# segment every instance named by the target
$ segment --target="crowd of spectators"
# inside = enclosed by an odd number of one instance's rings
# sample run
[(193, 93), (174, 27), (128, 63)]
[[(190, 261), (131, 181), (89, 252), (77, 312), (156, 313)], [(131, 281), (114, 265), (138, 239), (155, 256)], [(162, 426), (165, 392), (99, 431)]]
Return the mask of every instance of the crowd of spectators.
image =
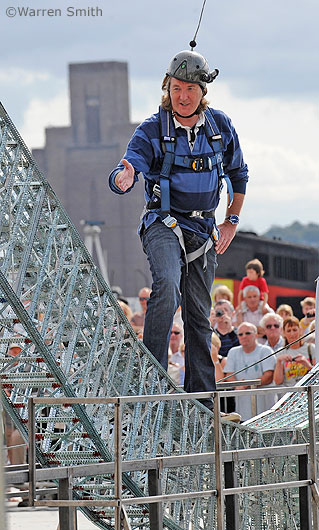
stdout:
[[(241, 382), (246, 381), (259, 379), (262, 387), (273, 387), (274, 392), (258, 397), (253, 408), (251, 398), (245, 394), (237, 398), (230, 397), (221, 401), (221, 411), (229, 413), (239, 413), (242, 421), (246, 421), (256, 413), (259, 414), (271, 408), (277, 400), (282, 397), (281, 387), (290, 387), (298, 383), (311, 369), (315, 363), (314, 346), (315, 339), (314, 333), (303, 339), (304, 335), (315, 330), (315, 298), (307, 297), (300, 301), (302, 316), (300, 320), (294, 315), (291, 305), (282, 304), (275, 308), (268, 305), (268, 286), (263, 277), (262, 264), (257, 260), (251, 260), (246, 266), (247, 273), (240, 285), (238, 297), (235, 302), (233, 292), (225, 285), (219, 285), (213, 290), (210, 322), (212, 330), (211, 355), (214, 364), (216, 381), (221, 381), (226, 377), (228, 381), (241, 381), (240, 386), (235, 389), (242, 390), (249, 387)], [(185, 348), (180, 307), (176, 313), (172, 327), (168, 355), (168, 374), (178, 386), (183, 386), (185, 374)], [(134, 313), (119, 287), (113, 287), (113, 292), (126, 317), (131, 324), (139, 339), (143, 340), (143, 330), (148, 301), (151, 296), (151, 288), (143, 287), (138, 294), (139, 308), (134, 307)], [(26, 462), (25, 444), (7, 414), (4, 419), (6, 444), (8, 448), (8, 464), (18, 464)], [(17, 356), (21, 351), (20, 344), (11, 344), (8, 351), (8, 356)]]
[[(263, 266), (259, 260), (250, 260), (246, 266), (246, 274), (240, 285), (237, 300), (234, 300), (233, 292), (225, 285), (217, 285), (212, 294), (212, 308), (209, 320), (213, 331), (212, 337), (211, 354), (214, 363), (216, 382), (221, 381), (226, 377), (228, 381), (240, 381), (260, 379), (260, 386), (273, 387), (274, 392), (258, 398), (253, 409), (251, 407), (251, 399), (245, 395), (236, 399), (231, 397), (221, 401), (221, 410), (228, 413), (237, 412), (241, 415), (242, 421), (271, 408), (282, 395), (279, 387), (296, 385), (309, 371), (315, 363), (314, 352), (314, 335), (302, 338), (308, 332), (314, 330), (315, 322), (315, 298), (307, 297), (300, 302), (303, 316), (300, 321), (294, 314), (292, 307), (287, 304), (282, 304), (277, 307), (271, 307), (268, 302), (268, 285), (263, 276)], [(172, 328), (168, 356), (169, 354), (168, 374), (177, 385), (183, 385), (185, 373), (183, 327), (180, 311), (177, 311)], [(132, 314), (127, 304), (126, 314), (139, 338), (143, 339), (143, 326), (148, 300), (151, 295), (151, 289), (145, 287), (138, 292), (141, 311)], [(241, 383), (238, 389), (242, 390), (248, 387)], [(288, 348), (283, 349), (292, 342)]]
[[(234, 346), (229, 348), (222, 375), (230, 380), (260, 379), (260, 386), (275, 387), (273, 392), (257, 399), (257, 409), (252, 412), (250, 399), (240, 397), (236, 399), (235, 410), (240, 413), (243, 421), (248, 420), (254, 412), (258, 414), (270, 409), (283, 394), (279, 388), (296, 385), (311, 369), (315, 363), (314, 352), (314, 334), (302, 339), (306, 333), (315, 329), (315, 298), (307, 297), (301, 301), (301, 306), (304, 317), (300, 320), (294, 315), (292, 307), (286, 304), (281, 305), (277, 308), (271, 308), (267, 302), (261, 300), (259, 289), (253, 285), (244, 287), (242, 300), (238, 305), (232, 315), (234, 331), (238, 338), (240, 346)], [(220, 301), (215, 307), (216, 324), (213, 328), (220, 338), (220, 325), (216, 316), (219, 304), (230, 303), (226, 301)], [(242, 390), (246, 387), (241, 386), (237, 388)], [(287, 349), (283, 348), (293, 342)]]

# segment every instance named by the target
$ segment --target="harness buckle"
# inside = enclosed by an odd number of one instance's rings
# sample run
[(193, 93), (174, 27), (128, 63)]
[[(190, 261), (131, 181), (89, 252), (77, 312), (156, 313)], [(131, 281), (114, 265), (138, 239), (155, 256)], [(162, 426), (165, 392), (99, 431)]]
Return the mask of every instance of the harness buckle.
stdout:
[(195, 172), (199, 172), (203, 170), (204, 168), (204, 159), (202, 158), (195, 158), (192, 163), (192, 168)]
[(153, 192), (156, 197), (161, 198), (161, 194), (160, 185), (156, 184), (154, 184), (153, 188)]
[(203, 219), (203, 211), (195, 210), (194, 210), (190, 213), (189, 217), (191, 217), (191, 218), (195, 217)]
[(216, 158), (217, 164), (219, 175), (221, 177), (225, 176), (224, 175), (223, 160), (222, 154), (218, 153)]
[(168, 214), (162, 221), (168, 228), (174, 228), (177, 224), (177, 220), (172, 216)]

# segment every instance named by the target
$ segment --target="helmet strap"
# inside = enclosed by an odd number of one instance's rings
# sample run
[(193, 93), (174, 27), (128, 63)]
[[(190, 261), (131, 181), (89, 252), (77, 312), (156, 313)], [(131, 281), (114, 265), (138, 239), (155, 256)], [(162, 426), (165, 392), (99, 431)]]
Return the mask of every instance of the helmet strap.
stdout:
[(184, 119), (190, 118), (197, 114), (199, 114), (199, 107), (191, 114), (186, 116), (182, 115), (176, 111), (173, 111), (174, 115), (176, 114), (178, 116), (182, 118), (186, 118)]

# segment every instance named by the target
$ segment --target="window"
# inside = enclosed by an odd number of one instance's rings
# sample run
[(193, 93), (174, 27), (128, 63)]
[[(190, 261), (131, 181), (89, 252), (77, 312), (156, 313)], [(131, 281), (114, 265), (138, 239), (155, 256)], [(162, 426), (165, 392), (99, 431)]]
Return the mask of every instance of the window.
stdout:
[(284, 256), (274, 256), (274, 277), (297, 281), (307, 281), (307, 263), (305, 260)]
[(99, 99), (95, 97), (88, 97), (86, 100), (86, 123), (87, 139), (88, 143), (93, 144), (99, 143), (101, 135), (100, 132), (100, 110)]

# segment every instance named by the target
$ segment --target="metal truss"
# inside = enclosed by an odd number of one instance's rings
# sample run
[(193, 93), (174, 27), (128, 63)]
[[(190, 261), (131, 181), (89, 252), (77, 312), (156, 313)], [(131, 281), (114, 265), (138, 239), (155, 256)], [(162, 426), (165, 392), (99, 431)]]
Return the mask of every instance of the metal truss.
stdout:
[[(5, 409), (27, 440), (28, 397), (103, 397), (174, 393), (179, 391), (158, 362), (137, 338), (56, 195), (40, 172), (5, 110), (0, 106), (0, 371)], [(215, 445), (212, 414), (196, 400), (149, 403), (127, 403), (122, 409), (122, 461), (159, 456), (173, 456), (214, 451)], [(114, 460), (114, 405), (62, 405), (36, 407), (36, 453), (38, 461), (45, 466), (75, 466), (80, 464)], [(288, 396), (278, 408), (262, 419), (245, 426), (223, 422), (222, 445), (226, 451), (298, 443), (298, 438), (307, 438), (307, 425), (292, 424), (292, 420), (298, 416), (293, 398)], [(240, 498), (242, 528), (249, 530), (294, 529), (299, 525), (298, 504), (294, 490), (244, 494)], [(163, 527), (175, 530), (197, 530), (216, 527), (216, 497), (202, 499), (187, 499), (164, 504)], [(162, 494), (215, 489), (216, 485), (214, 464), (204, 464), (163, 471)], [(284, 456), (257, 462), (244, 461), (238, 463), (238, 484), (245, 485), (273, 482), (275, 477), (285, 476), (291, 480), (298, 473), (296, 460)], [(73, 479), (73, 498), (97, 500), (114, 498), (114, 476), (104, 475)], [(131, 472), (123, 475), (123, 498), (148, 495), (147, 472)], [(114, 529), (114, 512), (98, 506), (83, 508), (84, 513), (102, 529)], [(132, 505), (127, 514), (132, 528), (149, 529), (148, 506)], [(12, 343), (21, 345), (21, 352), (13, 358), (9, 349)], [(317, 371), (312, 380), (318, 382)]]

